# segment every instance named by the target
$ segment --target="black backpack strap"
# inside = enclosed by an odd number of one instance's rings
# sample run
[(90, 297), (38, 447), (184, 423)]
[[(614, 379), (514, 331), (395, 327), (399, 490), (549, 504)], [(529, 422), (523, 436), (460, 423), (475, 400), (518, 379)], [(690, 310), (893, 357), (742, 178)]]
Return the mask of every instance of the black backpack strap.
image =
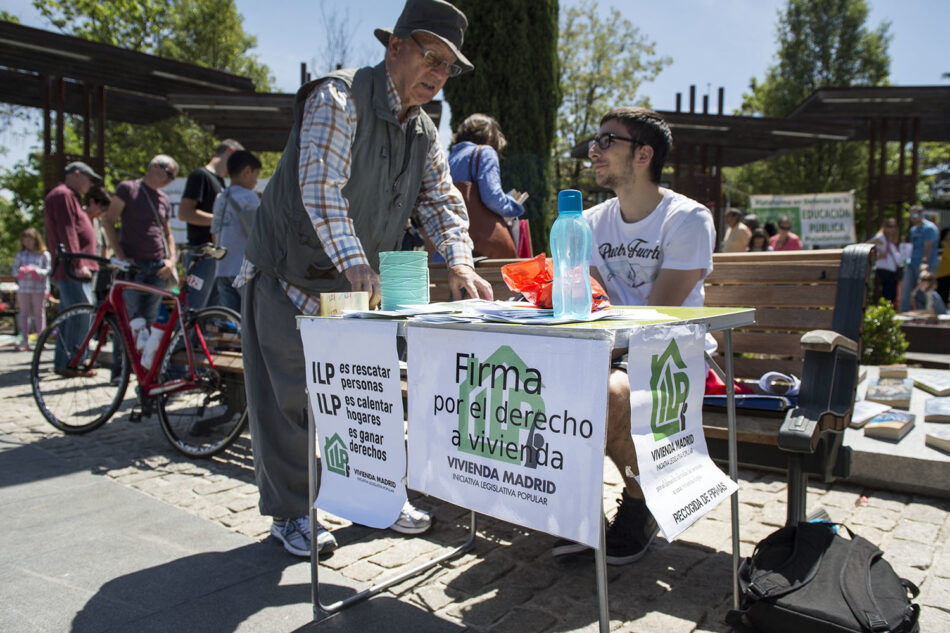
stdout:
[(847, 559), (841, 571), (840, 580), (842, 593), (852, 613), (865, 630), (873, 633), (890, 631), (891, 629), (886, 619), (882, 614), (870, 592), (870, 569), (872, 562), (882, 556), (882, 551), (865, 539), (859, 536), (852, 536), (851, 543)]
[[(794, 530), (794, 548), (785, 563), (773, 570), (768, 571), (753, 569), (751, 573), (747, 591), (758, 599), (779, 597), (795, 590), (811, 581), (817, 574), (821, 560), (835, 534), (830, 524), (801, 522), (793, 528), (784, 528), (773, 534), (760, 545), (765, 545), (773, 536), (777, 536), (787, 529)], [(784, 537), (790, 536), (785, 532)]]

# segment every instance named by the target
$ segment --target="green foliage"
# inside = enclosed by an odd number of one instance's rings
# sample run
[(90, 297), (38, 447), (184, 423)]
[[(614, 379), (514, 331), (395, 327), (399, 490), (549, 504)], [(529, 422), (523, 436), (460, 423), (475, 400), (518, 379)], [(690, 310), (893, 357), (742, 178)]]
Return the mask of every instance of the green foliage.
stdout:
[(882, 297), (877, 304), (869, 307), (865, 312), (862, 335), (862, 362), (871, 365), (878, 365), (898, 363), (903, 361), (908, 344), (904, 335), (895, 319), (896, 312), (892, 304)]
[(18, 209), (15, 204), (8, 201), (0, 195), (0, 236), (4, 236), (0, 243), (0, 274), (5, 275), (11, 274), (14, 257), (20, 249), (19, 236), (26, 227), (32, 224), (42, 232), (44, 228), (41, 223), (37, 226), (29, 221)]
[[(872, 31), (866, 27), (869, 11), (866, 0), (789, 0), (778, 18), (777, 33), (778, 47), (776, 63), (769, 68), (763, 81), (751, 80), (751, 93), (745, 95), (741, 113), (782, 118), (816, 89), (825, 86), (843, 87), (860, 85), (873, 86), (886, 84), (889, 72), (890, 58), (887, 51), (890, 40), (889, 23), (885, 22)], [(856, 190), (859, 201), (866, 199), (867, 175), (867, 147), (860, 143), (833, 143), (789, 153), (739, 168), (731, 172), (730, 185), (741, 191), (753, 193), (813, 193)]]
[(516, 0), (488, 3), (471, 0), (455, 0), (454, 4), (465, 13), (469, 20), (463, 51), (475, 66), (475, 70), (448, 81), (443, 90), (452, 110), (452, 128), (456, 127), (470, 114), (480, 112), (497, 118), (508, 141), (502, 170), (503, 186), (529, 192), (525, 217), (531, 221), (533, 250), (540, 252), (546, 248), (547, 216), (552, 206), (553, 192), (550, 157), (554, 141), (556, 114), (558, 102), (557, 17), (558, 5), (556, 0)]
[(641, 83), (653, 80), (672, 59), (656, 57), (655, 43), (650, 41), (614, 7), (602, 18), (596, 0), (585, 0), (578, 5), (567, 8), (562, 14), (558, 54), (561, 63), (560, 88), (563, 98), (558, 111), (555, 174), (558, 189), (572, 188), (590, 192), (593, 186), (593, 178), (582, 162), (570, 157), (571, 148), (597, 131), (601, 117), (609, 110), (621, 106), (640, 105), (649, 107), (648, 99), (636, 96)]

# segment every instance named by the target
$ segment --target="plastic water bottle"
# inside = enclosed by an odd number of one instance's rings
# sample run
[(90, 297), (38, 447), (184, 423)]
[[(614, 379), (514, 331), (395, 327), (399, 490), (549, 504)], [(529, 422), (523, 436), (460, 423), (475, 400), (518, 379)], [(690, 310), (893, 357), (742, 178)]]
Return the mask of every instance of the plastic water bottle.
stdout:
[(141, 317), (137, 317), (130, 320), (129, 324), (132, 334), (132, 338), (135, 343), (137, 351), (141, 354), (148, 339), (149, 333), (146, 320)]
[(579, 190), (561, 190), (558, 196), (558, 217), (553, 224), (550, 236), (550, 242), (554, 267), (552, 297), (554, 316), (558, 318), (564, 317), (576, 319), (585, 319), (590, 315), (592, 304), (592, 292), (589, 271), (592, 236), (590, 228), (582, 215), (582, 196)]
[(149, 369), (153, 363), (156, 352), (167, 327), (167, 324), (155, 323), (151, 326), (149, 335), (142, 352), (142, 365), (144, 369)]

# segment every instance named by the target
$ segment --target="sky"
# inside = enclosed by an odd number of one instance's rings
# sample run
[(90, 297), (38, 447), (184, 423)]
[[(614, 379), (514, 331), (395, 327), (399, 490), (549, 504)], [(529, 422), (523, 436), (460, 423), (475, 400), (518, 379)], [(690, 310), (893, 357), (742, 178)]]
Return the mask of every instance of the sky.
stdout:
[[(673, 61), (654, 81), (641, 86), (641, 95), (647, 96), (655, 109), (674, 110), (676, 92), (683, 93), (683, 108), (688, 108), (689, 85), (696, 85), (698, 110), (704, 94), (710, 94), (710, 111), (715, 111), (719, 86), (725, 89), (725, 113), (738, 109), (751, 77), (762, 79), (776, 52), (775, 36), (777, 17), (786, 0), (599, 0), (599, 10), (605, 14), (613, 5), (656, 45), (658, 55), (671, 57)], [(244, 31), (256, 35), (258, 43), (253, 52), (270, 68), (278, 92), (293, 92), (299, 86), (301, 61), (320, 70), (320, 39), (324, 37), (319, 0), (236, 0), (238, 11), (244, 16)], [(941, 76), (950, 69), (944, 41), (950, 18), (950, 0), (869, 0), (871, 11), (868, 23), (872, 29), (885, 19), (891, 23), (891, 84), (896, 85), (947, 85), (950, 81)], [(372, 35), (373, 28), (394, 26), (404, 4), (403, 0), (327, 0), (326, 7), (336, 6), (336, 16), (347, 17), (353, 40), (353, 64), (374, 63), (382, 58), (383, 48)], [(38, 143), (35, 129), (0, 130), (0, 145), (10, 149), (0, 157), (0, 168), (8, 168), (21, 159)], [(25, 25), (50, 29), (38, 16), (28, 0), (0, 0), (0, 8), (18, 16)], [(449, 136), (447, 111), (441, 133), (445, 142)], [(576, 0), (560, 0), (561, 9), (577, 4)], [(504, 46), (504, 32), (496, 35), (500, 46)]]

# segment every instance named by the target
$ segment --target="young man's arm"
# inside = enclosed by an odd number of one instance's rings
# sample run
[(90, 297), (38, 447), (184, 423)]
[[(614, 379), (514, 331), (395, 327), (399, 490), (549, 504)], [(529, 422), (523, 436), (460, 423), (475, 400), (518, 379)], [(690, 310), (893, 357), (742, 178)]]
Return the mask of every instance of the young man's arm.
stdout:
[(203, 184), (201, 180), (201, 176), (194, 172), (188, 177), (179, 206), (178, 215), (181, 220), (187, 223), (197, 226), (211, 226), (213, 214), (197, 208), (198, 201), (195, 196), (201, 195), (201, 191)]
[(681, 306), (697, 282), (703, 277), (704, 269), (684, 270), (662, 269), (655, 280), (653, 288), (648, 298), (648, 305), (657, 306)]

